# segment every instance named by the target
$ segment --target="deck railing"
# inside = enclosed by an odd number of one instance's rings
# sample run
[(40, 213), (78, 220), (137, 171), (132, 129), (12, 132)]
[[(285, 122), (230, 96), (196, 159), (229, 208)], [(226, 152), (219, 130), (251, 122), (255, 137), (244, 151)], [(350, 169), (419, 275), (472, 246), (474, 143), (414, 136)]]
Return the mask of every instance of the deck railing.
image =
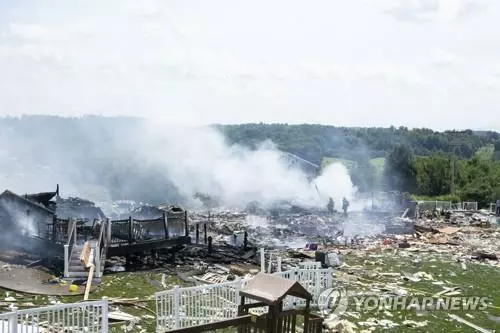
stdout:
[(77, 225), (76, 221), (72, 220), (69, 220), (68, 225), (69, 225), (68, 230), (68, 239), (66, 244), (64, 244), (64, 276), (69, 276), (69, 270), (70, 262), (76, 242), (77, 242)]

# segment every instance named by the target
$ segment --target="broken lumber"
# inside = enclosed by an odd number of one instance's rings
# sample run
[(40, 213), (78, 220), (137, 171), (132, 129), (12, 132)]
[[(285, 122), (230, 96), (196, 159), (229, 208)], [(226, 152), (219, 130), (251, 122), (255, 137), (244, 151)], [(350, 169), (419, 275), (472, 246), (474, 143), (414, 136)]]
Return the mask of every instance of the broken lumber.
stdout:
[(95, 266), (92, 264), (90, 264), (90, 268), (87, 280), (84, 296), (84, 300), (88, 300), (90, 290), (94, 273)]

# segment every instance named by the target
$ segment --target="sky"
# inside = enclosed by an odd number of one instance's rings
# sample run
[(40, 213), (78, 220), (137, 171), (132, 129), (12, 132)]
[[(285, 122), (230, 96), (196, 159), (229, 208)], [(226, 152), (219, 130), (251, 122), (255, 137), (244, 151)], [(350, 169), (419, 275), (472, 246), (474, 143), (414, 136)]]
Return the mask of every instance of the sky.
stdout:
[(181, 124), (238, 123), (256, 122), (317, 123), (345, 126), (391, 126), (426, 127), (440, 130), (465, 128), (500, 130), (500, 114), (497, 110), (500, 102), (500, 1), (496, 0), (240, 0), (0, 0), (0, 115), (47, 114), (74, 116), (88, 114), (138, 116)]

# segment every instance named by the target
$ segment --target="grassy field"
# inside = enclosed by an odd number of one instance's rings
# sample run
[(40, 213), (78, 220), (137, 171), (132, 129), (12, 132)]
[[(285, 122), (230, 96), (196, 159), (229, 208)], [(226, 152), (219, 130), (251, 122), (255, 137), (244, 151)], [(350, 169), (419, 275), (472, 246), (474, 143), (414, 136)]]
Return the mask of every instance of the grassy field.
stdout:
[(323, 169), (330, 165), (334, 163), (341, 163), (349, 170), (355, 167), (356, 163), (355, 161), (344, 159), (337, 158), (331, 157), (327, 157), (323, 158), (321, 167)]
[[(350, 300), (348, 313), (343, 318), (358, 324), (359, 330), (370, 328), (369, 322), (379, 322), (373, 326), (373, 332), (458, 332), (475, 332), (475, 330), (450, 318), (448, 314), (453, 314), (463, 318), (468, 321), (489, 330), (500, 330), (500, 323), (493, 320), (492, 316), (500, 317), (500, 288), (497, 287), (500, 280), (500, 272), (499, 268), (469, 262), (464, 270), (460, 263), (453, 262), (447, 255), (433, 254), (417, 254), (401, 252), (397, 253), (391, 253), (368, 255), (364, 257), (352, 257), (346, 256), (346, 262), (350, 267), (344, 269), (339, 273), (344, 276), (338, 280), (343, 280), (347, 277), (345, 287), (351, 293), (380, 295), (386, 293), (388, 289), (397, 288), (401, 293), (408, 292), (407, 296), (429, 297), (443, 290), (444, 287), (455, 287), (460, 289), (458, 297), (472, 296), (487, 297), (492, 301), (490, 307), (484, 311), (432, 311), (422, 312), (413, 310), (395, 311), (357, 311), (355, 302)], [(425, 272), (432, 277), (417, 282), (405, 281), (399, 274), (413, 274), (418, 272)], [(424, 327), (412, 327), (402, 324), (408, 320), (421, 323)], [(381, 325), (381, 320), (387, 320), (388, 325), (395, 322), (398, 326), (388, 328)], [(368, 322), (364, 327), (359, 322)], [(396, 273), (395, 277), (389, 273)]]
[[(90, 295), (90, 300), (100, 300), (104, 295), (110, 298), (111, 304), (113, 299), (123, 299), (138, 298), (141, 302), (132, 302), (126, 305), (121, 304), (117, 305), (110, 304), (110, 311), (119, 310), (141, 318), (141, 322), (128, 332), (132, 333), (145, 332), (155, 332), (156, 323), (155, 314), (155, 303), (153, 297), (154, 293), (165, 289), (161, 284), (161, 274), (156, 272), (137, 272), (131, 273), (125, 272), (113, 274), (103, 276), (101, 283), (97, 290)], [(51, 302), (58, 301), (64, 303), (78, 302), (83, 300), (83, 295), (58, 297), (56, 296), (41, 296), (22, 294), (10, 291), (0, 289), (0, 295), (4, 296), (3, 299), (8, 294), (17, 298), (20, 303), (32, 303), (37, 306), (51, 305)], [(182, 281), (172, 276), (166, 278), (167, 289), (173, 288), (176, 285), (182, 285)], [(113, 324), (110, 320), (110, 332), (124, 332), (125, 328), (123, 323)], [(7, 309), (0, 310), (0, 312), (8, 311)]]
[[(492, 320), (492, 316), (500, 317), (500, 269), (477, 263), (467, 263), (465, 269), (461, 264), (454, 261), (446, 254), (409, 252), (402, 250), (375, 253), (356, 252), (343, 256), (346, 266), (334, 271), (334, 286), (342, 286), (355, 295), (386, 295), (395, 289), (407, 293), (407, 296), (431, 296), (443, 290), (444, 287), (457, 287), (460, 292), (458, 296), (488, 296), (492, 305), (485, 311), (472, 311), (468, 313), (461, 311), (435, 311), (419, 312), (414, 310), (394, 311), (357, 311), (356, 303), (350, 298), (348, 311), (343, 318), (357, 325), (356, 332), (369, 329), (373, 332), (434, 332), (476, 332), (471, 328), (448, 317), (448, 313), (452, 313), (486, 329), (500, 331), (500, 323)], [(91, 299), (98, 299), (107, 295), (111, 300), (119, 298), (124, 299), (137, 298), (143, 302), (126, 305), (110, 305), (110, 311), (118, 309), (132, 315), (140, 317), (141, 321), (130, 332), (155, 332), (155, 304), (152, 297), (155, 292), (165, 290), (161, 284), (161, 274), (157, 272), (135, 272), (105, 275), (99, 288), (91, 295)], [(14, 292), (9, 292), (22, 302), (31, 302), (37, 305), (45, 305), (56, 299), (66, 303), (82, 300), (83, 296), (57, 297), (18, 295)], [(417, 282), (404, 280), (400, 274), (412, 274), (424, 271), (428, 276)], [(173, 276), (167, 276), (167, 289), (183, 283)], [(123, 323), (111, 324), (110, 332), (125, 332), (125, 327)], [(402, 323), (407, 320), (422, 323), (423, 327), (409, 327)], [(393, 327), (383, 327), (384, 319), (386, 324), (398, 324)], [(0, 289), (0, 296), (7, 292)]]

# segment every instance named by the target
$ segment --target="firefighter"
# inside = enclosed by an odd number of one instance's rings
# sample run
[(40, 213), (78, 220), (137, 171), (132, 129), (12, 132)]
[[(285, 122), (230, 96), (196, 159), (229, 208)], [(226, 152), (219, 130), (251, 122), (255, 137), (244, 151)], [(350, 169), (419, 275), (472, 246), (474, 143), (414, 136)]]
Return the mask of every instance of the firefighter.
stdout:
[(344, 212), (344, 216), (347, 217), (347, 211), (349, 206), (349, 202), (344, 196), (343, 201), (342, 207)]

